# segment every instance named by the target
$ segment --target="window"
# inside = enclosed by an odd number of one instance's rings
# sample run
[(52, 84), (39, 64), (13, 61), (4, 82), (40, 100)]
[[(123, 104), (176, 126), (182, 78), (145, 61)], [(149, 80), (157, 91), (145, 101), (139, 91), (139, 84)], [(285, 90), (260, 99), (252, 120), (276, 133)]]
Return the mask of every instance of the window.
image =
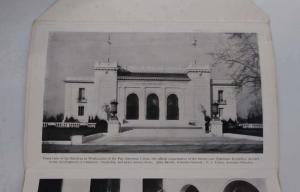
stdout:
[(223, 108), (219, 108), (219, 117), (222, 118), (223, 117), (223, 113), (224, 109)]
[(219, 90), (218, 93), (218, 102), (223, 102), (224, 101), (223, 94), (223, 90)]
[(139, 100), (137, 95), (133, 93), (127, 96), (126, 107), (126, 119), (138, 119), (139, 117)]
[(87, 100), (85, 98), (85, 88), (79, 88), (78, 99), (79, 103), (80, 102)]
[(179, 118), (179, 114), (178, 101), (178, 97), (174, 94), (172, 94), (167, 97), (167, 120), (178, 120)]
[(78, 116), (83, 116), (84, 114), (84, 106), (79, 106), (78, 109)]
[(159, 100), (157, 95), (155, 94), (150, 94), (150, 96), (149, 94), (147, 98), (147, 102), (146, 119), (149, 120), (158, 120), (159, 118)]

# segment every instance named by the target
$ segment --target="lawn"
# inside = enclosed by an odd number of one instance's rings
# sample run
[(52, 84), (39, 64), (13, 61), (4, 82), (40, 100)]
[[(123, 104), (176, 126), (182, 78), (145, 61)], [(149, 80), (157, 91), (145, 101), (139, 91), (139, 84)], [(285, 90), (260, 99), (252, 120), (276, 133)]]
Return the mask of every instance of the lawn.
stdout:
[(230, 133), (234, 134), (245, 135), (254, 136), (263, 137), (263, 129), (251, 129), (239, 128), (235, 128), (233, 129), (224, 129), (224, 133)]
[(100, 129), (92, 128), (86, 128), (88, 127), (80, 128), (61, 128), (51, 127), (49, 128), (43, 128), (43, 132), (42, 139), (44, 141), (69, 141), (71, 136), (74, 135), (82, 135), (86, 136), (98, 133), (102, 133)]
[(152, 146), (148, 145), (138, 145), (140, 146), (132, 145), (123, 145), (119, 146), (111, 145), (83, 145), (79, 146), (69, 145), (55, 145), (43, 144), (42, 149), (42, 153), (263, 153), (263, 143), (258, 143), (256, 144), (214, 144), (192, 145), (156, 145)]

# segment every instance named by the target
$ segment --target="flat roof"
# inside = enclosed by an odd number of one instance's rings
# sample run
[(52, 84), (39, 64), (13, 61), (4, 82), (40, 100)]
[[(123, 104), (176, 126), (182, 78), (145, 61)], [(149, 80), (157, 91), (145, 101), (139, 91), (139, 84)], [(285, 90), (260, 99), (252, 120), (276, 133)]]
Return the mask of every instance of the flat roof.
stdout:
[(212, 79), (212, 85), (215, 86), (236, 86), (236, 85), (233, 80), (225, 79)]
[(63, 81), (66, 83), (94, 83), (94, 78), (92, 77), (68, 77)]
[(131, 72), (125, 71), (127, 72), (118, 72), (118, 80), (148, 80), (167, 81), (190, 81), (190, 78), (184, 73), (172, 73), (148, 72)]

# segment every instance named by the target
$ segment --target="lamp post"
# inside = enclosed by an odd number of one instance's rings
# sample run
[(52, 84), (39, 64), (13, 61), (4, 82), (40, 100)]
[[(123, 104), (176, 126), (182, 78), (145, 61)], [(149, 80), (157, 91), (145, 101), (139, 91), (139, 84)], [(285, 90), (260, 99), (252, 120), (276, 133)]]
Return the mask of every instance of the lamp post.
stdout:
[(117, 113), (117, 108), (118, 102), (116, 100), (112, 100), (110, 104), (111, 106), (110, 110), (111, 114), (111, 120), (117, 120), (118, 119), (116, 115)]
[(218, 119), (218, 118), (217, 114), (218, 116), (219, 104), (215, 102), (215, 103), (212, 104), (212, 115), (213, 119)]
[(117, 112), (117, 107), (118, 103), (115, 99), (110, 102), (110, 113), (111, 115), (110, 120), (108, 124), (108, 135), (110, 135), (110, 136), (118, 134), (120, 131), (120, 122), (118, 121)]

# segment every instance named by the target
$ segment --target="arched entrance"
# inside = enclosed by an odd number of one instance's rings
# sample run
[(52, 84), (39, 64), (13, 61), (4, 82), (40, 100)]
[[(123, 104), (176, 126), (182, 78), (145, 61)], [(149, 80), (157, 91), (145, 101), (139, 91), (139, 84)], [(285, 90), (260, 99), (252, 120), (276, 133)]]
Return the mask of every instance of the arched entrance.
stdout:
[(234, 181), (228, 184), (225, 188), (223, 192), (259, 192), (259, 190), (253, 185), (248, 182), (240, 180), (236, 180), (238, 181)]
[(148, 94), (147, 100), (146, 117), (147, 120), (158, 120), (159, 118), (159, 99), (157, 95), (155, 94), (150, 94), (149, 96)]
[(199, 190), (193, 185), (187, 184), (189, 185), (186, 185), (182, 188), (180, 192), (199, 192)]
[(179, 114), (178, 101), (178, 97), (174, 94), (172, 94), (167, 97), (167, 120), (179, 120)]
[(126, 119), (128, 119), (135, 120), (139, 118), (139, 100), (137, 95), (133, 93), (127, 96), (126, 107)]

